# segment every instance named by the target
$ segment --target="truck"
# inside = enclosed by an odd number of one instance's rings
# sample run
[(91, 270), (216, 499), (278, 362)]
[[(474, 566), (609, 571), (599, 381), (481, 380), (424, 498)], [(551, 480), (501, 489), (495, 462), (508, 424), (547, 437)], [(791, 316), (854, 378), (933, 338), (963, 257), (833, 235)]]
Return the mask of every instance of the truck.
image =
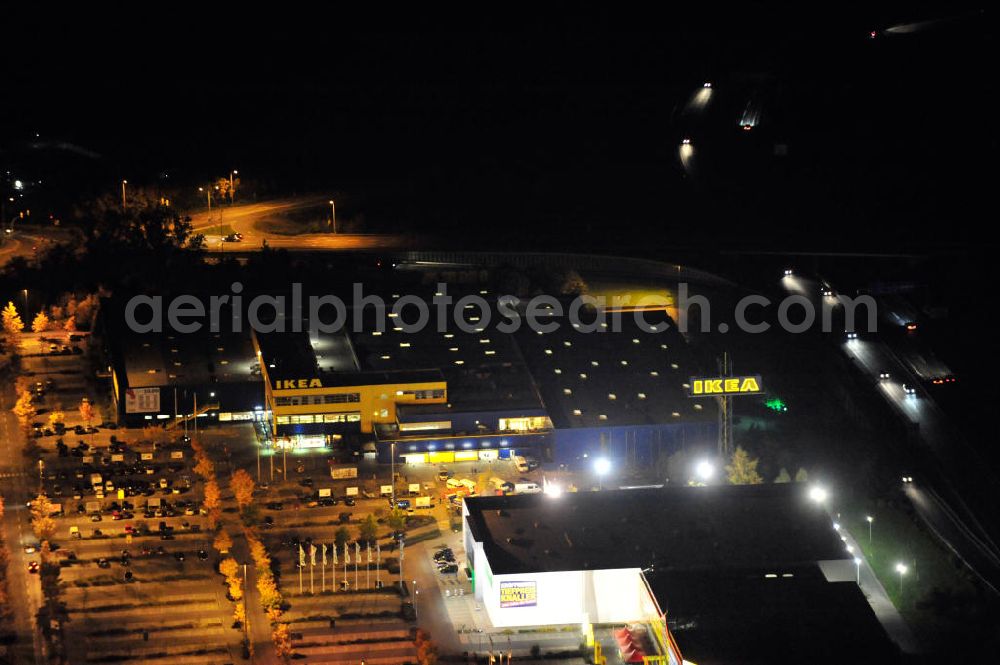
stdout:
[(393, 494), (393, 485), (380, 485), (380, 497), (387, 497)]
[(498, 477), (494, 477), (490, 479), (490, 484), (493, 490), (498, 493), (508, 493), (513, 491), (514, 487), (513, 483), (504, 480)]
[(477, 489), (476, 483), (469, 479), (462, 479), (460, 482), (462, 486), (463, 486), (471, 493), (476, 493)]
[(359, 487), (347, 487), (345, 490), (345, 497), (357, 497), (359, 493)]
[(90, 475), (90, 479), (91, 485), (93, 489), (103, 488), (104, 481), (100, 473), (95, 473)]
[(431, 496), (418, 496), (415, 500), (415, 507), (418, 509), (431, 509)]
[(162, 507), (162, 502), (160, 498), (156, 497), (147, 498), (146, 507), (148, 511), (154, 511)]
[(420, 483), (408, 483), (408, 494), (411, 496), (418, 496), (421, 492), (421, 488)]
[(349, 465), (330, 465), (330, 477), (333, 479), (344, 479), (357, 478), (358, 476), (357, 467)]
[(86, 510), (87, 514), (99, 514), (102, 510), (102, 503), (99, 501), (88, 501), (85, 505)]
[(124, 459), (124, 454), (114, 454), (111, 456), (113, 464), (114, 463), (124, 463), (125, 457)]
[(317, 498), (328, 498), (332, 496), (332, 490), (329, 488), (322, 488), (317, 490)]
[(530, 482), (514, 483), (514, 494), (527, 494), (542, 493), (542, 488), (536, 483)]
[(529, 466), (527, 460), (522, 456), (516, 456), (512, 457), (513, 464), (514, 462), (515, 467), (519, 473), (525, 473), (529, 471)]

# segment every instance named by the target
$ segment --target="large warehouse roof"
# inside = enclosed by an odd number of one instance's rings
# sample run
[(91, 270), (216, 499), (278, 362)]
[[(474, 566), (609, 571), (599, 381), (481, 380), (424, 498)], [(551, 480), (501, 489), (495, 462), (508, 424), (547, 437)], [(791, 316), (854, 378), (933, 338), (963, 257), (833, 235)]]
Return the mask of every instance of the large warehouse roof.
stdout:
[(471, 533), (483, 546), (494, 575), (588, 569), (645, 568), (652, 566), (658, 570), (735, 568), (776, 572), (821, 561), (849, 558), (826, 513), (808, 500), (800, 484), (686, 487), (567, 493), (555, 497), (544, 494), (467, 498)]

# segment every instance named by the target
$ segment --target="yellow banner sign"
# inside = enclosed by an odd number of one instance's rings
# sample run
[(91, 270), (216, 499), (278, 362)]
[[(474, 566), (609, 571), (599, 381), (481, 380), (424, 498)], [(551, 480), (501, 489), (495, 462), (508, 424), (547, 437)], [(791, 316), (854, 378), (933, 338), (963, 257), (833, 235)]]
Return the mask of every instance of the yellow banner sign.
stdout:
[(761, 377), (757, 375), (746, 376), (709, 378), (690, 378), (689, 397), (759, 394), (763, 393)]

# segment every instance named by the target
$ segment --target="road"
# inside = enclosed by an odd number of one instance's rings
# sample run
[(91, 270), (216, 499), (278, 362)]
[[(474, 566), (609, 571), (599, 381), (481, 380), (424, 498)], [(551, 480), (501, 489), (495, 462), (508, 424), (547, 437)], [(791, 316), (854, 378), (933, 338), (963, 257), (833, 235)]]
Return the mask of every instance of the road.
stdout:
[[(926, 391), (919, 376), (879, 335), (861, 333), (857, 339), (843, 339), (841, 348), (858, 370), (869, 378), (897, 414), (912, 426), (918, 446), (912, 448), (913, 461), (901, 462), (900, 475), (915, 475), (914, 482), (904, 483), (905, 492), (918, 515), (928, 528), (984, 582), (994, 590), (1000, 590), (1000, 554), (992, 538), (993, 534), (983, 523), (991, 525), (996, 521), (991, 518), (1000, 508), (995, 492), (997, 483), (987, 465), (982, 462)], [(800, 274), (781, 280), (787, 292), (805, 295), (818, 303), (822, 296), (820, 283)], [(915, 394), (908, 394), (903, 385), (914, 388)], [(918, 466), (917, 470), (909, 468), (910, 464)]]
[(34, 620), (41, 602), (41, 595), (38, 577), (27, 572), (28, 560), (37, 559), (37, 555), (30, 556), (25, 553), (24, 546), (34, 541), (30, 520), (30, 513), (26, 505), (37, 485), (36, 477), (25, 472), (25, 462), (22, 452), (22, 437), (16, 419), (10, 410), (13, 403), (13, 392), (6, 381), (0, 393), (0, 494), (4, 496), (5, 509), (2, 527), (10, 554), (8, 565), (8, 588), (11, 606), (18, 609), (14, 614), (14, 631), (18, 639), (12, 646), (12, 663), (45, 663), (43, 640), (35, 629)]
[(241, 204), (232, 206), (215, 207), (210, 213), (206, 210), (192, 215), (192, 223), (195, 231), (202, 231), (218, 225), (229, 225), (235, 232), (244, 234), (241, 242), (224, 242), (223, 236), (216, 234), (206, 235), (206, 248), (212, 252), (250, 251), (262, 249), (266, 243), (267, 247), (306, 251), (381, 250), (399, 248), (404, 240), (399, 236), (371, 234), (349, 234), (313, 233), (294, 235), (283, 235), (262, 231), (257, 225), (271, 216), (327, 205), (324, 197), (303, 197), (257, 203)]

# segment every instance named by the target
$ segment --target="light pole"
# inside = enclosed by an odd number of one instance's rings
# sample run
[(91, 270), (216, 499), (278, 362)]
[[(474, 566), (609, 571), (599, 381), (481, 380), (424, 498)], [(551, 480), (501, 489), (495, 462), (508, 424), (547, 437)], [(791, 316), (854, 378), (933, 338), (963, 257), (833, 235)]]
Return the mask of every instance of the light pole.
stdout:
[(419, 624), (419, 615), (418, 602), (419, 590), (415, 587), (417, 587), (417, 580), (413, 580), (414, 590), (414, 611), (415, 619)]
[(394, 470), (395, 448), (395, 442), (391, 442), (391, 457), (390, 461), (391, 465), (391, 509), (396, 508), (395, 489), (395, 474)]
[(331, 209), (331, 226), (334, 234), (338, 233), (337, 232), (335, 210), (335, 202), (332, 198), (329, 202)]
[(235, 190), (234, 179), (234, 175), (238, 174), (238, 171), (234, 169), (235, 170), (231, 170), (230, 177), (230, 199), (231, 205), (234, 201)]
[(901, 563), (897, 563), (895, 567), (896, 572), (899, 574), (900, 586), (900, 596), (903, 592), (903, 578), (908, 570), (908, 568), (905, 564)]
[(27, 323), (30, 317), (29, 304), (29, 293), (28, 289), (23, 289), (24, 300), (25, 304), (25, 322)]
[(207, 203), (208, 211), (211, 212), (211, 188), (200, 187), (197, 189), (201, 192), (205, 192), (207, 197)]
[(127, 205), (126, 190), (127, 180), (123, 179), (121, 184), (122, 188), (122, 203), (123, 211), (127, 210)]
[(856, 565), (857, 573), (857, 585), (860, 586), (860, 569), (861, 561), (862, 561), (860, 557), (854, 557), (854, 561)]
[(610, 461), (607, 458), (601, 457), (595, 460), (594, 465), (594, 469), (599, 478), (599, 489), (603, 491), (603, 477), (610, 471), (611, 465)]
[(872, 525), (874, 520), (873, 516), (868, 515), (870, 516), (866, 516), (866, 519), (868, 523), (869, 527), (869, 540), (870, 546), (872, 543)]

